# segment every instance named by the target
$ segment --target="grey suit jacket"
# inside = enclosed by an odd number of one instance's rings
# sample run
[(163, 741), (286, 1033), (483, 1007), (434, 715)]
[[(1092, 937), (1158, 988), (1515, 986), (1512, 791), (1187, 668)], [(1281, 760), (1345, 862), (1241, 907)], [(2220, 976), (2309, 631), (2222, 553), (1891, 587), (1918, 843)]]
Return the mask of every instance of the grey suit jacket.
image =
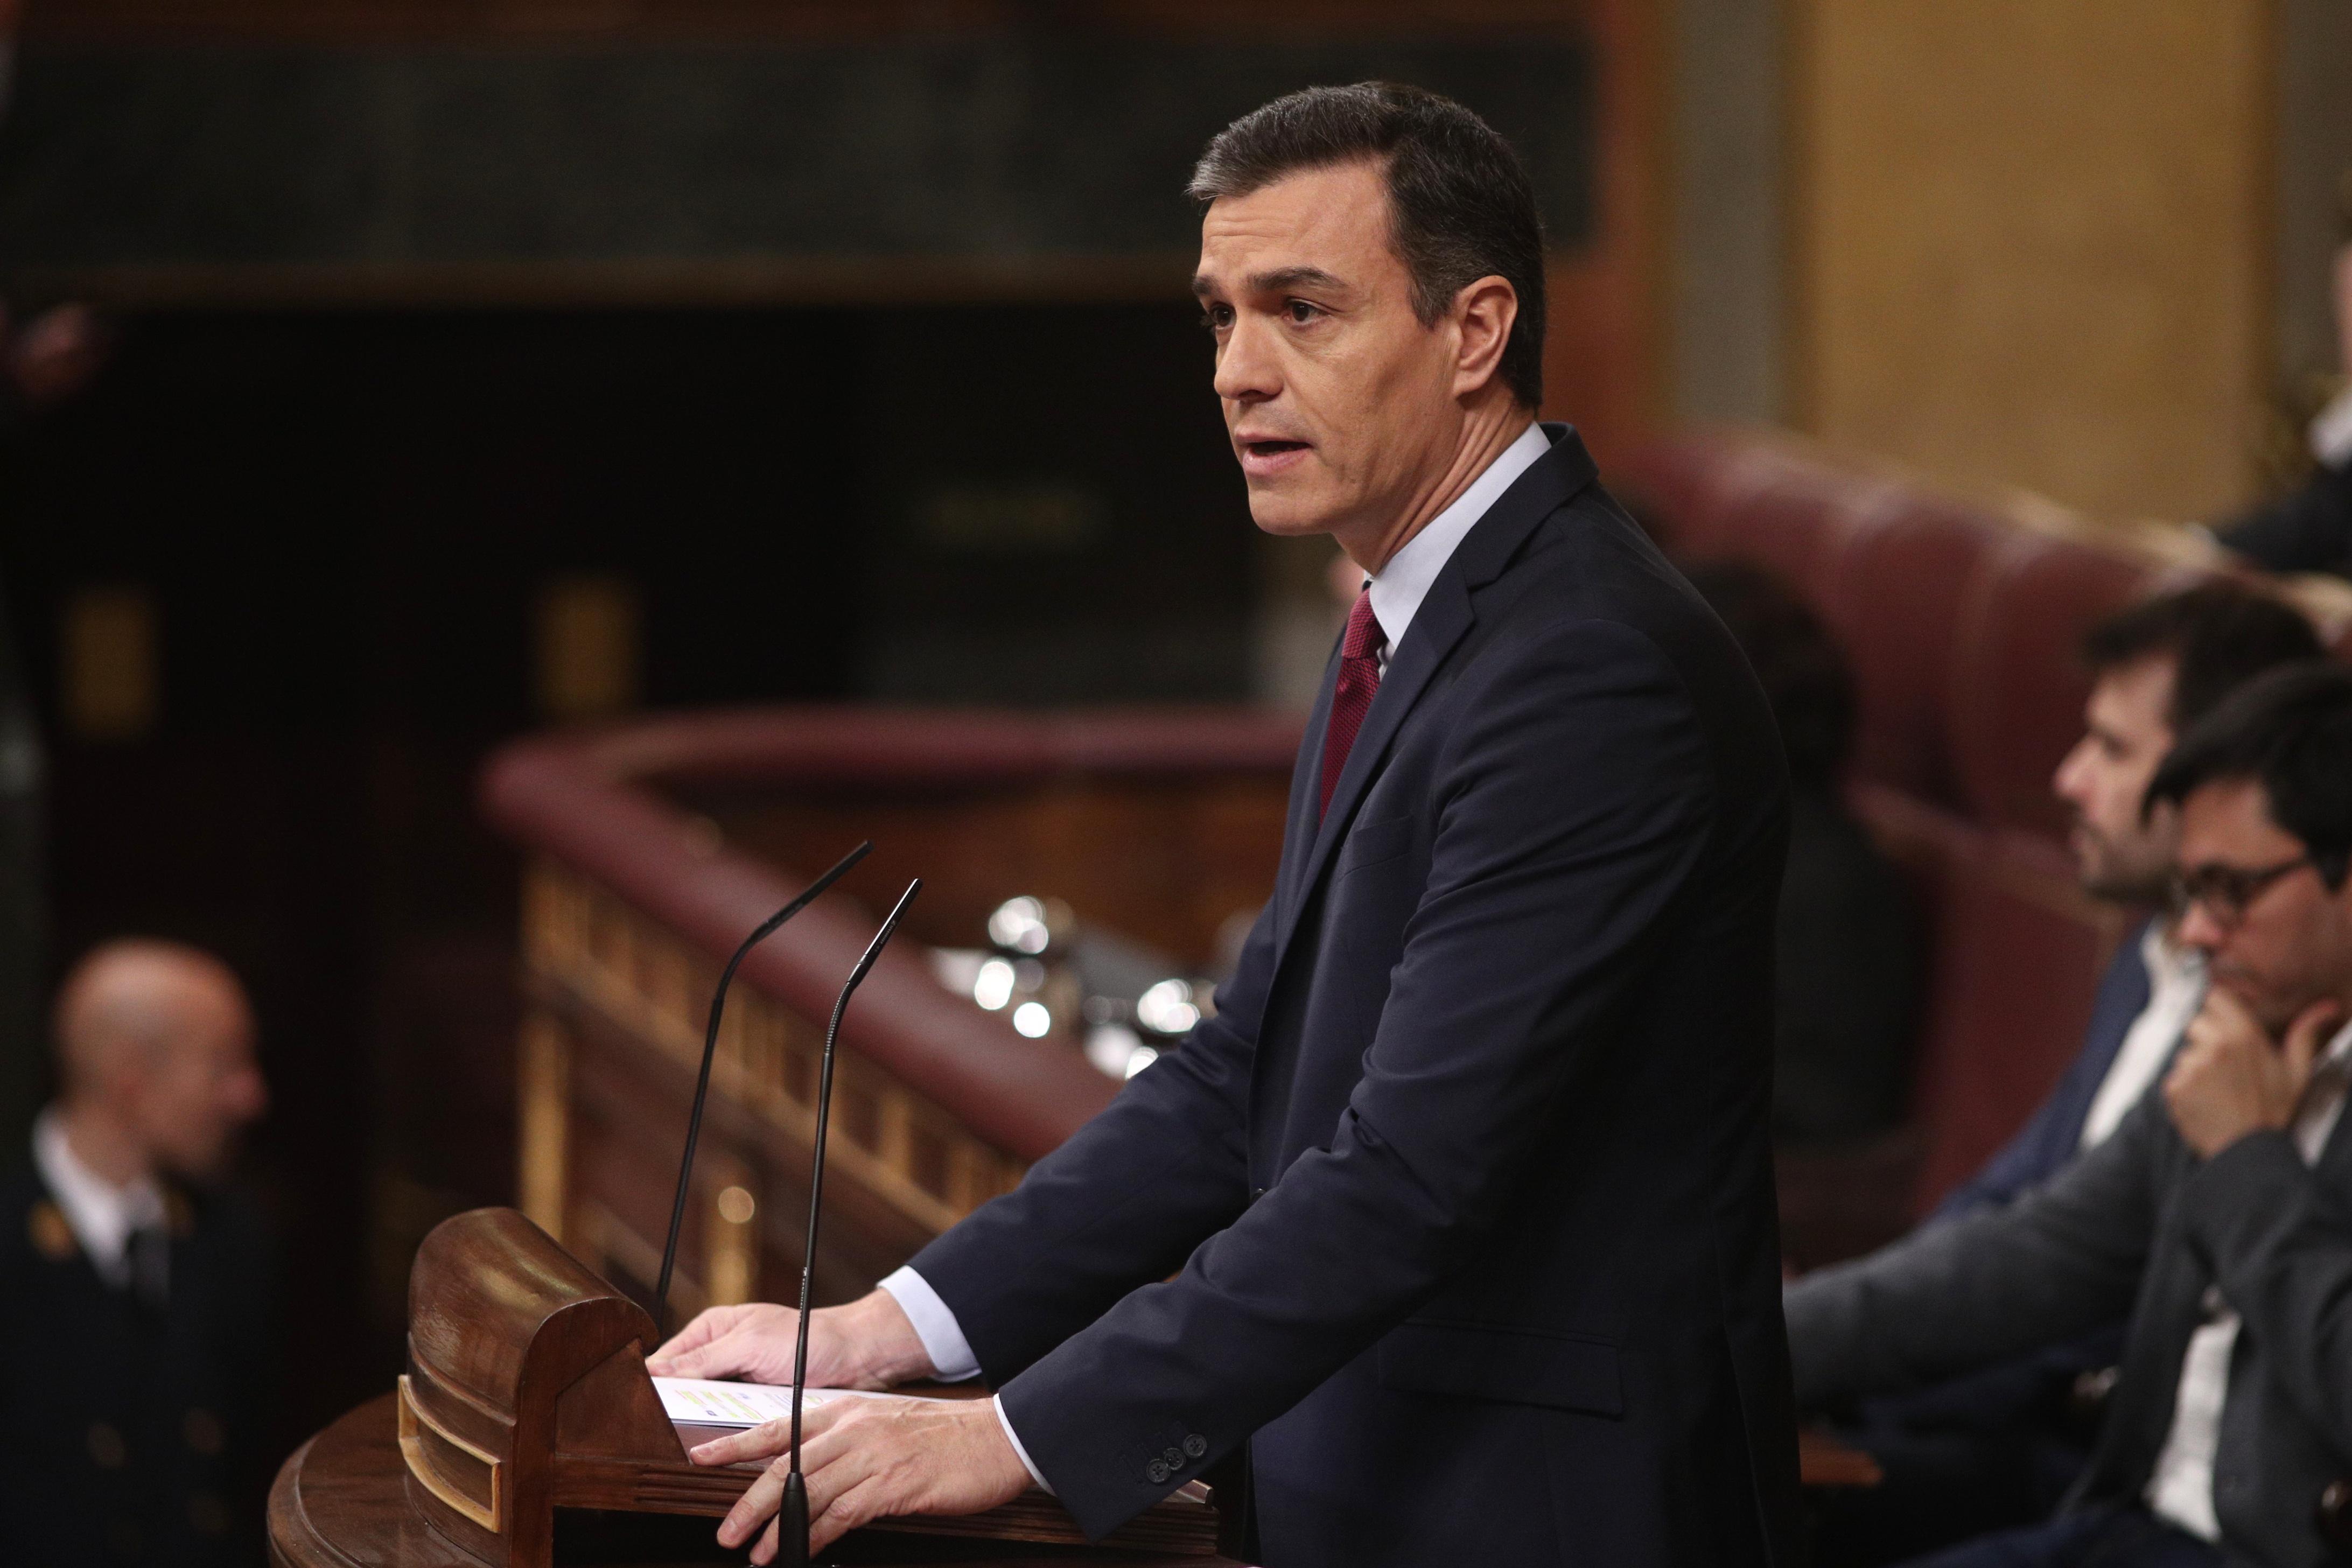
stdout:
[(1902, 1390), (2063, 1338), (2129, 1311), (2125, 1357), (2095, 1456), (2072, 1500), (2139, 1500), (2169, 1429), (2183, 1357), (2210, 1286), (2241, 1315), (2215, 1467), (2215, 1503), (2229, 1562), (2267, 1568), (2315, 1568), (2342, 1562), (2321, 1538), (2315, 1511), (2324, 1487), (2352, 1473), (2352, 1110), (2340, 1119), (2315, 1166), (2306, 1167), (2288, 1134), (2259, 1132), (2202, 1162), (2180, 1140), (2153, 1090), (2107, 1142), (2013, 1205), (1920, 1232), (1864, 1259), (1813, 1274), (1787, 1288), (1785, 1305), (1800, 1403), (1811, 1408), (1851, 1394)]

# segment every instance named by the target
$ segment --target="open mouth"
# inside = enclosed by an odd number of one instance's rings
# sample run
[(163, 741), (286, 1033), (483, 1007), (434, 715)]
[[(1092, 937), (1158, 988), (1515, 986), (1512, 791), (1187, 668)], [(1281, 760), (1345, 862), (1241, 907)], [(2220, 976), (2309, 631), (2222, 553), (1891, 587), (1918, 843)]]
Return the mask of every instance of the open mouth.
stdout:
[(1269, 479), (1305, 460), (1310, 444), (1302, 441), (1274, 438), (1261, 439), (1244, 438), (1238, 445), (1238, 456), (1244, 474), (1251, 479)]

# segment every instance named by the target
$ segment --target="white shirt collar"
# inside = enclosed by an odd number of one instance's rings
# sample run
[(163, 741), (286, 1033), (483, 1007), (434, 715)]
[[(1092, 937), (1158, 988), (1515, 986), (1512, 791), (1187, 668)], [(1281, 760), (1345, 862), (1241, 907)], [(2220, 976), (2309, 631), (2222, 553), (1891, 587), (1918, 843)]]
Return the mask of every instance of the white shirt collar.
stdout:
[(1371, 609), (1386, 641), (1381, 659), (1384, 669), (1389, 654), (1398, 647), (1433, 583), (1463, 540), (1510, 486), (1551, 450), (1551, 438), (1540, 423), (1534, 423), (1499, 454), (1468, 484), (1460, 496), (1402, 545), (1370, 583)]
[(119, 1286), (129, 1279), (128, 1248), (131, 1234), (143, 1226), (163, 1224), (165, 1210), (162, 1194), (154, 1183), (144, 1179), (119, 1188), (90, 1170), (73, 1153), (58, 1108), (50, 1106), (37, 1116), (31, 1139), (36, 1168), (65, 1217), (78, 1243), (103, 1278)]

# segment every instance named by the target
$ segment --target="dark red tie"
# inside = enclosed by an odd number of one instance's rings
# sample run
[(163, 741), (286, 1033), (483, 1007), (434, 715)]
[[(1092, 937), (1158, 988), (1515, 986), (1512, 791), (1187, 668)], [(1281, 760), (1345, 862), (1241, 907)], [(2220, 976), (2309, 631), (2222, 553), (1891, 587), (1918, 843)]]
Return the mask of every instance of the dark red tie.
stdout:
[(1350, 749), (1375, 697), (1380, 680), (1378, 655), (1385, 638), (1373, 615), (1368, 586), (1351, 607), (1340, 651), (1339, 666), (1328, 718), (1322, 765), (1318, 815), (1326, 813)]

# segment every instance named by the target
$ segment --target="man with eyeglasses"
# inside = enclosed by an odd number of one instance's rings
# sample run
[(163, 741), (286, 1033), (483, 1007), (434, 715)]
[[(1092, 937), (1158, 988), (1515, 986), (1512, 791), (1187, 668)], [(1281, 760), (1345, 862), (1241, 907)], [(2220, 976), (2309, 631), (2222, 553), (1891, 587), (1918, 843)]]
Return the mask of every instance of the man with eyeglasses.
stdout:
[(2341, 1127), (2352, 1037), (2352, 670), (2315, 662), (2262, 676), (2186, 733), (2149, 785), (2147, 810), (2178, 812), (2177, 938), (2205, 956), (2209, 990), (2169, 1069), (2103, 1145), (2017, 1203), (1925, 1231), (1865, 1260), (1809, 1277), (1789, 1289), (1787, 1309), (1799, 1397), (1805, 1404), (1936, 1379), (2129, 1312), (2130, 1324), (2110, 1410), (2090, 1468), (2055, 1519), (1921, 1559), (1936, 1568), (2313, 1568), (2339, 1561), (2352, 1460), (2352, 1131)]
[[(2101, 979), (2082, 1047), (2063, 1079), (2009, 1143), (1942, 1202), (1929, 1225), (2011, 1203), (2105, 1141), (2162, 1070), (2205, 993), (2203, 965), (2162, 911), (2175, 856), (2174, 814), (2141, 811), (2147, 787), (2176, 738), (2253, 677), (2286, 663), (2319, 658), (2323, 648), (2305, 616), (2275, 597), (2226, 580), (2159, 594), (2123, 608), (2091, 627), (2081, 652), (2092, 678), (2082, 738), (2061, 763), (2052, 783), (2074, 818), (2070, 842), (2086, 895), (2131, 912), (2137, 922)], [(2116, 1320), (1930, 1388), (1865, 1401), (1840, 1416), (1839, 1436), (1872, 1455), (1884, 1475), (1880, 1486), (1829, 1494), (1816, 1507), (1816, 1568), (1877, 1568), (1990, 1531), (2045, 1518), (2087, 1464), (2095, 1411), (2076, 1391), (2096, 1389), (2121, 1352), (2123, 1323)]]

